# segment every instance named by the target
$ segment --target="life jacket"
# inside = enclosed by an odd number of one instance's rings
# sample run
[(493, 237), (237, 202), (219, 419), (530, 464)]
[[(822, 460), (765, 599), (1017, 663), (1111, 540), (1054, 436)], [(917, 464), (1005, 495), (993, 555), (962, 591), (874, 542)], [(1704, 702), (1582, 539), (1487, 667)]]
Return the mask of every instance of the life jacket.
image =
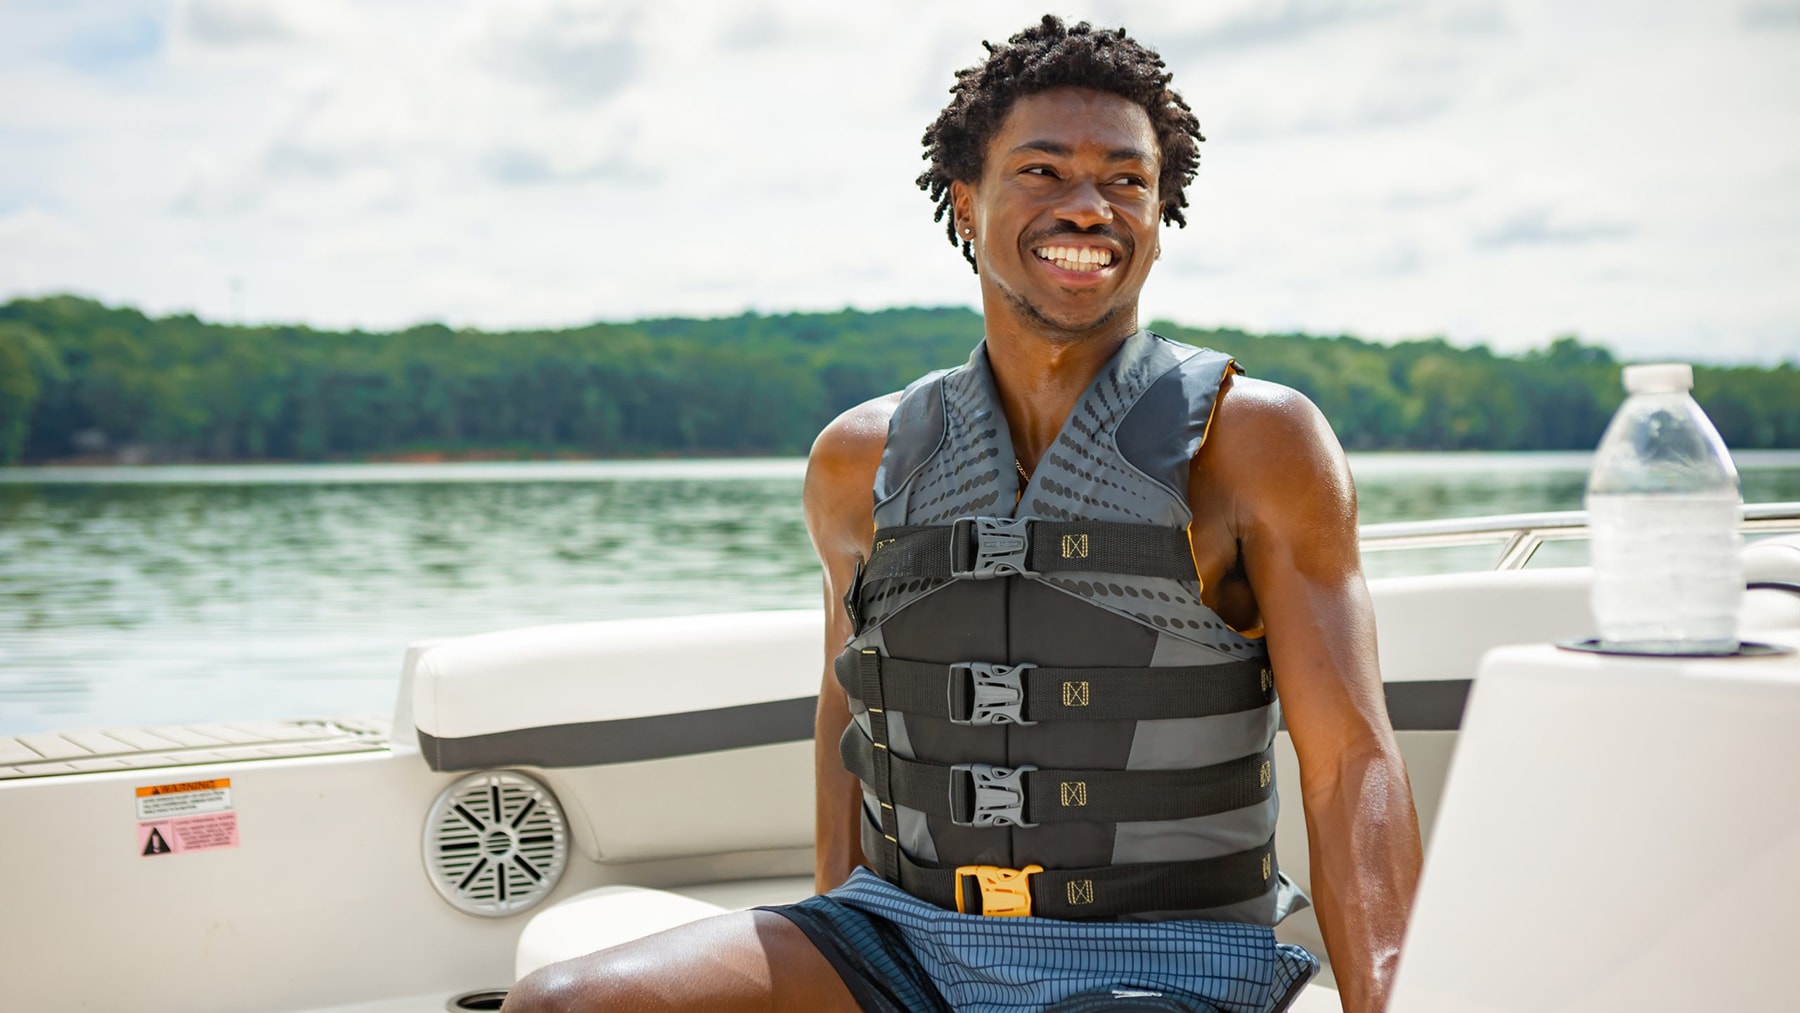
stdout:
[(964, 366), (926, 376), (907, 387), (892, 417), (875, 484), (875, 547), (844, 599), (855, 633), (833, 666), (853, 714), (839, 747), (846, 767), (863, 782), (863, 854), (878, 875), (941, 907), (973, 913), (1149, 920), (1204, 918), (1273, 924), (1307, 902), (1277, 866), (1272, 843), (1278, 810), (1272, 751), (1280, 714), (1264, 641), (1235, 631), (1205, 605), (1187, 533), (1189, 464), (1204, 440), (1230, 357), (1140, 331), (1127, 340), (1082, 395), (1021, 492), (1008, 428), (983, 344)]

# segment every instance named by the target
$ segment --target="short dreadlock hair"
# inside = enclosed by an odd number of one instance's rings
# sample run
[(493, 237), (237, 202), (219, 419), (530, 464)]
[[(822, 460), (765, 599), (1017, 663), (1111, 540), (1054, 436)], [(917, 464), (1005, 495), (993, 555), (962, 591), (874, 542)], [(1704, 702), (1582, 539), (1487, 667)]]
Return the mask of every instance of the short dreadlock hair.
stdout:
[(1199, 159), (1198, 144), (1204, 140), (1197, 119), (1184, 99), (1168, 86), (1172, 77), (1160, 56), (1119, 30), (1095, 29), (1086, 20), (1069, 27), (1057, 16), (1046, 14), (1041, 22), (1012, 36), (1003, 47), (983, 41), (989, 55), (983, 63), (957, 72), (951, 100), (923, 135), (924, 156), (931, 164), (915, 181), (936, 202), (934, 221), (946, 221), (946, 235), (978, 273), (971, 243), (958, 237), (951, 208), (951, 182), (979, 179), (988, 143), (1018, 98), (1059, 87), (1079, 87), (1118, 95), (1146, 109), (1163, 158), (1158, 183), (1163, 222), (1185, 227), (1186, 185), (1193, 180)]

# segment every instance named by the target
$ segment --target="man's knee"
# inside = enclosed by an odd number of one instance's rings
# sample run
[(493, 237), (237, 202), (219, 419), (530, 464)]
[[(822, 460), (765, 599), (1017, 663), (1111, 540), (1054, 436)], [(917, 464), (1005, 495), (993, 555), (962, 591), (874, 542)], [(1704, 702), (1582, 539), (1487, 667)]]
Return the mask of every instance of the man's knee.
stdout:
[(837, 973), (806, 936), (785, 917), (764, 911), (745, 911), (716, 916), (541, 969), (522, 979), (510, 993), (502, 1013), (568, 1013), (617, 1010), (641, 1011), (782, 1009), (849, 1010), (856, 1008)]
[(579, 1013), (609, 1009), (628, 1009), (649, 1012), (666, 1008), (657, 989), (616, 963), (597, 954), (545, 966), (526, 976), (509, 990), (501, 1013)]

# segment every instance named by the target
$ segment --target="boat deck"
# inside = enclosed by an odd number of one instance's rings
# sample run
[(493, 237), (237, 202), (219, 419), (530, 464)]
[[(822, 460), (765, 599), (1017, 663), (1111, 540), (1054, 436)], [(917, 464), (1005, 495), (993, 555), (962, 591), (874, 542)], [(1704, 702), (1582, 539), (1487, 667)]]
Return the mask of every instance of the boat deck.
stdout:
[(386, 717), (361, 715), (334, 719), (235, 722), (63, 731), (0, 737), (0, 780), (116, 770), (137, 769), (375, 751), (388, 748), (392, 722)]

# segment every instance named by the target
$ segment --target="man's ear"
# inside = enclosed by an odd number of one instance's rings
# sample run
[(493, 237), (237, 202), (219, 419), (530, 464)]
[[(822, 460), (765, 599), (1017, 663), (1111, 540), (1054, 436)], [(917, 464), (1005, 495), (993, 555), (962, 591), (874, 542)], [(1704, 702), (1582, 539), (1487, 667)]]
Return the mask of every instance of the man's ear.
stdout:
[(973, 198), (973, 189), (971, 185), (959, 180), (953, 180), (950, 186), (951, 208), (953, 216), (953, 225), (958, 236), (964, 240), (971, 239), (974, 223), (972, 210)]

